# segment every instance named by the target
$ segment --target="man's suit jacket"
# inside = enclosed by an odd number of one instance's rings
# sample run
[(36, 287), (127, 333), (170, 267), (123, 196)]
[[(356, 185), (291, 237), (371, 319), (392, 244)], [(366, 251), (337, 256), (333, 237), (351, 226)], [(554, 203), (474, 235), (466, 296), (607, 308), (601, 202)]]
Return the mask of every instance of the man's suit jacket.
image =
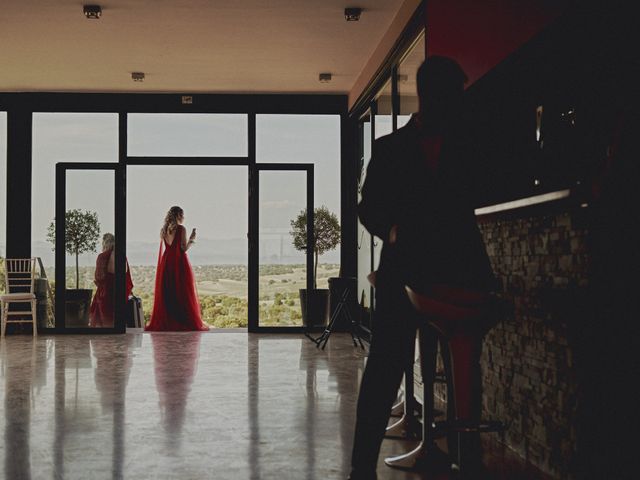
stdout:
[[(461, 134), (454, 132), (443, 135), (436, 172), (429, 169), (420, 142), (420, 132), (414, 118), (406, 126), (393, 133), (375, 141), (358, 208), (360, 221), (370, 233), (382, 239), (384, 243), (378, 270), (380, 275), (391, 276), (420, 291), (432, 284), (443, 284), (487, 291), (494, 290), (494, 278), (474, 214), (470, 188), (472, 182), (464, 163), (471, 160)], [(392, 245), (387, 241), (393, 224), (398, 226), (397, 242)]]

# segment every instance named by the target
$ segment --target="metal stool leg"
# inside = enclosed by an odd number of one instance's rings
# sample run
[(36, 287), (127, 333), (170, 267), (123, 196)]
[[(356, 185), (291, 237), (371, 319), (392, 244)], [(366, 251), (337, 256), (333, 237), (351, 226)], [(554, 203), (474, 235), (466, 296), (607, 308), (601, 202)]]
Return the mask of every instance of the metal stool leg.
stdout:
[[(404, 390), (403, 413), (401, 418), (387, 428), (384, 437), (391, 438), (417, 439), (421, 438), (421, 429), (420, 424), (415, 415), (415, 406), (416, 402), (414, 394), (414, 374), (413, 361), (405, 368), (404, 379)], [(413, 353), (410, 358), (413, 359)]]
[(434, 414), (434, 384), (436, 377), (435, 372), (437, 349), (437, 338), (433, 332), (427, 332), (432, 338), (425, 338), (425, 331), (421, 329), (420, 336), (421, 358), (421, 365), (423, 373), (423, 394), (422, 417), (422, 439), (418, 446), (409, 452), (401, 455), (385, 458), (385, 464), (390, 467), (410, 470), (427, 468), (435, 466), (448, 466), (450, 463), (446, 454), (440, 450), (434, 442), (435, 438), (433, 426)]

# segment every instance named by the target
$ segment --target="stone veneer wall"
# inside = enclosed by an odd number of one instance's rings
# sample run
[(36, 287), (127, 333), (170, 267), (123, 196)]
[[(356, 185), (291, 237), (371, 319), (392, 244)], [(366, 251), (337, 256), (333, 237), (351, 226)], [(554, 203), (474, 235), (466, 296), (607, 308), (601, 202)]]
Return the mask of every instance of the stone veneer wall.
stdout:
[(479, 218), (479, 224), (492, 265), (500, 284), (500, 293), (507, 307), (505, 316), (485, 337), (481, 361), (483, 381), (483, 417), (499, 419), (510, 424), (504, 438), (511, 448), (545, 472), (560, 478), (570, 478), (571, 463), (575, 452), (576, 377), (573, 350), (571, 346), (572, 330), (580, 321), (580, 299), (588, 284), (588, 265), (586, 229), (583, 222), (584, 209), (560, 212), (541, 209), (537, 212), (531, 210)]

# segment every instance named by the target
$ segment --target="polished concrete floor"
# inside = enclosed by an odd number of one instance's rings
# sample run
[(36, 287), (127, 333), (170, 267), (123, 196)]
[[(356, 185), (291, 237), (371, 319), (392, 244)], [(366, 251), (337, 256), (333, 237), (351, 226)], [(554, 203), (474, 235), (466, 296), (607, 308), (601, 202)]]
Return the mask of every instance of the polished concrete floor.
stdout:
[[(0, 345), (0, 396), (3, 400), (0, 429), (5, 434), (0, 445), (0, 478), (14, 479), (345, 479), (348, 473), (358, 386), (367, 355), (352, 345), (348, 336), (334, 333), (324, 352), (300, 335), (277, 336), (240, 333), (132, 333), (124, 335), (68, 336), (8, 336)], [(498, 458), (497, 478), (538, 478), (524, 467)], [(391, 470), (379, 462), (379, 479), (414, 479), (435, 477)], [(382, 456), (406, 451), (413, 444), (385, 439)]]

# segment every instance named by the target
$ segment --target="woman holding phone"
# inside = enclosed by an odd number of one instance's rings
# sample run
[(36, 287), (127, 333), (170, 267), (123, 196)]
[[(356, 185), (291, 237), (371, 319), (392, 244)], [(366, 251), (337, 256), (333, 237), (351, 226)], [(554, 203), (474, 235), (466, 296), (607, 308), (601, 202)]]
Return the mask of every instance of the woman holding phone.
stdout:
[(154, 305), (150, 321), (144, 329), (148, 331), (180, 331), (209, 330), (208, 326), (202, 321), (193, 271), (186, 253), (196, 240), (196, 228), (193, 229), (188, 239), (184, 225), (184, 210), (178, 206), (172, 206), (167, 213), (160, 234), (160, 247), (156, 275)]

